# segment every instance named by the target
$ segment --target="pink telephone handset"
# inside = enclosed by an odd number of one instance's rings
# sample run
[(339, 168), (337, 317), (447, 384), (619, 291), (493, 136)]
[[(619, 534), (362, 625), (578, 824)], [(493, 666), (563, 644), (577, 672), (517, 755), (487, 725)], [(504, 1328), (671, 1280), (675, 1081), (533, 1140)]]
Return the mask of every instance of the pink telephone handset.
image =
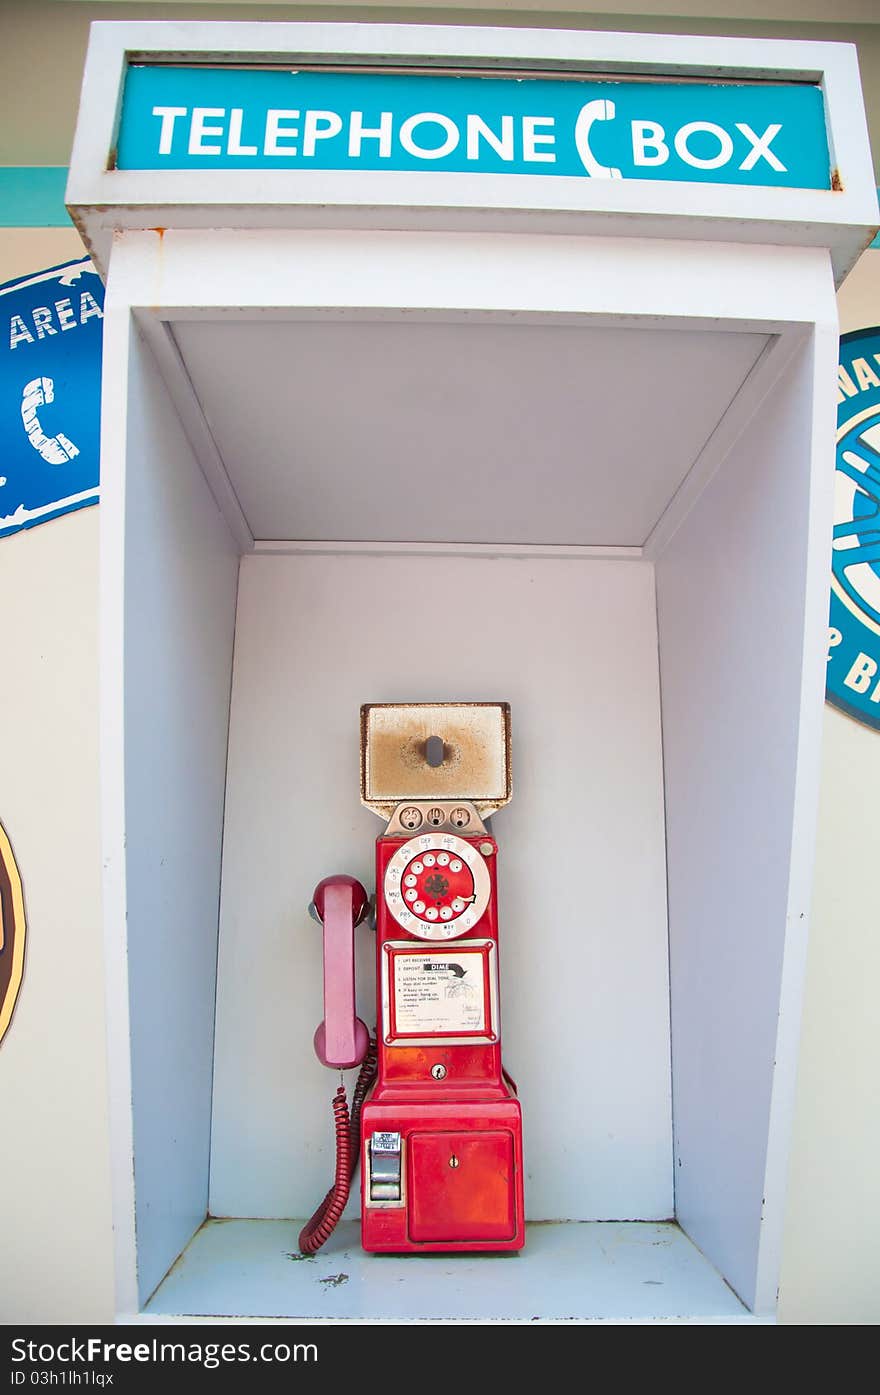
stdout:
[(321, 1063), (339, 1071), (360, 1065), (350, 1112), (344, 1086), (339, 1084), (333, 1103), (336, 1144), (336, 1164), (334, 1182), (314, 1214), (301, 1230), (298, 1241), (301, 1253), (312, 1254), (322, 1246), (342, 1216), (358, 1160), (361, 1107), (376, 1072), (376, 1043), (355, 1011), (354, 928), (366, 915), (369, 905), (368, 894), (360, 883), (350, 876), (338, 875), (324, 879), (315, 889), (313, 905), (316, 917), (323, 925), (324, 1018), (314, 1034), (314, 1048)]
[(315, 889), (313, 904), (319, 920), (323, 923), (323, 974), (324, 1018), (314, 1034), (314, 1049), (322, 1064), (335, 1069), (347, 1069), (362, 1064), (369, 1044), (369, 1031), (355, 1011), (354, 928), (365, 916), (369, 902), (367, 893), (361, 884), (350, 876), (338, 875), (323, 879)]

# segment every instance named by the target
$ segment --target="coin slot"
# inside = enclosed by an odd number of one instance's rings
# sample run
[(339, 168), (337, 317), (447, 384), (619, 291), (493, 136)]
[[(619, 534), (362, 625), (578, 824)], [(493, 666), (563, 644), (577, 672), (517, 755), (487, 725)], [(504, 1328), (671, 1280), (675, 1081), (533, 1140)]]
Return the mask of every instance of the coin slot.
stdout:
[(432, 768), (438, 768), (443, 762), (445, 753), (443, 739), (435, 735), (433, 735), (427, 738), (425, 745), (425, 752), (428, 765)]

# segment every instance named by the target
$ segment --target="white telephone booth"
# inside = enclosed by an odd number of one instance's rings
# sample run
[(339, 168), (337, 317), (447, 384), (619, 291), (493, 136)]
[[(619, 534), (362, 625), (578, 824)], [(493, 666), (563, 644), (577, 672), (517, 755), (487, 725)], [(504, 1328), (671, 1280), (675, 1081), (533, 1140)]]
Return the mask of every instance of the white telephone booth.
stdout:
[[(118, 1316), (765, 1321), (774, 1316), (809, 909), (824, 677), (837, 349), (834, 289), (871, 238), (878, 214), (853, 49), (827, 44), (424, 26), (169, 23), (93, 26), (67, 200), (107, 281), (102, 475), (102, 700), (106, 947)], [(305, 912), (317, 880), (341, 870), (370, 884), (377, 820), (359, 803), (359, 712), (362, 702), (509, 701), (514, 800), (492, 820), (500, 846), (500, 981), (505, 1058), (523, 1101), (527, 1242), (521, 1255), (382, 1257), (360, 1253), (355, 1208), (317, 1258), (298, 1263), (295, 1233), (332, 1178), (331, 1075), (316, 1063), (310, 1039), (321, 1014), (321, 937)], [(363, 928), (358, 967), (362, 1016), (372, 1014), (373, 947)]]

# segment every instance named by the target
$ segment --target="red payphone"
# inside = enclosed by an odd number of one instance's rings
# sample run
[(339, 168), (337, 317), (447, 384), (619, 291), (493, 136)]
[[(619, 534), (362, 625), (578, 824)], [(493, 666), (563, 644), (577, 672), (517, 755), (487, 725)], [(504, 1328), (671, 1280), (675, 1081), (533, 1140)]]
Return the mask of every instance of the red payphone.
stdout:
[(350, 1113), (342, 1085), (334, 1101), (338, 1162), (333, 1186), (299, 1236), (300, 1250), (313, 1253), (328, 1238), (345, 1205), (358, 1156), (362, 1157), (361, 1211), (363, 1247), (375, 1252), (517, 1251), (524, 1243), (521, 1111), (513, 1082), (502, 1066), (499, 1010), (497, 844), (483, 819), (510, 800), (509, 709), (507, 703), (370, 704), (362, 708), (361, 777), (363, 803), (389, 820), (376, 845), (377, 1030), (374, 1039), (356, 1015), (353, 960), (354, 928), (368, 910), (367, 893), (352, 877), (329, 877), (316, 888), (314, 909), (324, 928), (324, 1019), (314, 1037), (321, 1062), (340, 1070), (361, 1064)]

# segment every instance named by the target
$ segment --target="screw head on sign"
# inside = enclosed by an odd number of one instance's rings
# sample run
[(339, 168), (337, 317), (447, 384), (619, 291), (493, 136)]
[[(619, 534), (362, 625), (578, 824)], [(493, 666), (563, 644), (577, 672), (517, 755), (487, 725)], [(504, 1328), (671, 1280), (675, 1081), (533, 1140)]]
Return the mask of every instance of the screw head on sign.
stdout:
[(456, 1168), (460, 1165), (457, 1156), (453, 1154), (449, 1159), (449, 1166), (452, 1168)]
[(436, 1080), (441, 1080), (445, 1078), (447, 1074), (447, 1069), (443, 1064), (437, 1063), (431, 1067), (431, 1075)]
[(482, 842), (479, 846), (479, 851), (485, 856), (493, 855), (494, 850), (494, 845), (490, 842)]

